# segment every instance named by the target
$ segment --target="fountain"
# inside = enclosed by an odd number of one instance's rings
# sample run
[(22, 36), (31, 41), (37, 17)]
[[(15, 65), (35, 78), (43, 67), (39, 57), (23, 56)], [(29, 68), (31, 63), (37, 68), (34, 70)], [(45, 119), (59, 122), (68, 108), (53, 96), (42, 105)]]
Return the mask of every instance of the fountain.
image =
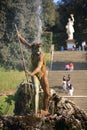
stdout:
[(37, 22), (38, 28), (37, 40), (40, 41), (41, 41), (42, 29), (42, 23), (41, 19), (42, 15), (42, 8), (40, 4), (37, 9), (38, 18)]
[[(39, 93), (39, 88), (40, 84), (39, 84), (37, 79), (35, 76), (35, 80), (33, 77), (34, 82), (36, 79), (36, 82), (35, 83), (30, 81), (28, 82), (24, 82), (20, 84), (17, 91), (15, 95), (15, 106), (14, 113), (16, 113), (12, 116), (13, 115), (0, 115), (0, 129), (3, 130), (50, 130), (86, 130), (87, 128), (87, 114), (77, 106), (71, 101), (65, 98), (61, 97), (58, 96), (55, 92), (51, 95), (50, 95), (48, 103), (48, 108), (49, 114), (40, 114), (42, 113), (37, 114), (39, 109), (39, 105), (41, 108), (42, 103), (40, 99), (39, 101), (39, 98), (43, 97), (43, 91), (42, 94)], [(38, 17), (40, 26), (38, 27), (38, 31), (37, 40), (41, 40), (41, 31), (42, 33), (41, 22), (39, 15)], [(46, 83), (48, 83), (47, 81), (46, 72), (44, 78), (46, 81)], [(39, 5), (38, 7), (38, 11), (40, 14), (40, 10), (41, 8)], [(46, 97), (46, 101), (48, 98), (49, 97)], [(70, 40), (72, 39), (67, 39)], [(38, 77), (41, 78), (43, 77)], [(30, 72), (29, 74), (31, 74)], [(43, 74), (42, 72), (41, 74)], [(40, 96), (38, 95), (40, 94)]]

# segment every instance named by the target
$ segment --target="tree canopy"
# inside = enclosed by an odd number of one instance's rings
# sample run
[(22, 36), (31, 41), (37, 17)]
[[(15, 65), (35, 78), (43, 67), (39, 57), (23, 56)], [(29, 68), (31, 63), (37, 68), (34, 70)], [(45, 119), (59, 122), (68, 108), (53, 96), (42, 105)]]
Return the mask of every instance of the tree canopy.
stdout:
[[(21, 67), (20, 68), (21, 63), (20, 54), (20, 48), (18, 42), (16, 30), (14, 25), (16, 24), (20, 33), (30, 42), (39, 39), (37, 38), (42, 36), (41, 34), (45, 33), (45, 35), (48, 39), (49, 41), (49, 37), (48, 34), (51, 34), (51, 37), (55, 37), (54, 33), (62, 33), (66, 34), (66, 30), (65, 28), (67, 21), (70, 16), (71, 13), (73, 13), (75, 18), (75, 22), (74, 26), (75, 30), (75, 33), (87, 33), (87, 0), (61, 0), (56, 3), (53, 2), (53, 0), (27, 0), (29, 1), (23, 0), (0, 0), (0, 47), (1, 45), (0, 52), (0, 65), (8, 66), (11, 68), (16, 68), (18, 65), (20, 69)], [(24, 53), (26, 58), (28, 58), (29, 52), (26, 47), (23, 46)], [(61, 39), (63, 44), (63, 39), (66, 37), (62, 35), (59, 35), (59, 39)], [(48, 42), (46, 39), (45, 41), (48, 43)], [(40, 21), (41, 19), (41, 23)], [(52, 34), (53, 32), (53, 36)], [(47, 37), (46, 35), (47, 33)], [(3, 49), (2, 47), (3, 45)]]

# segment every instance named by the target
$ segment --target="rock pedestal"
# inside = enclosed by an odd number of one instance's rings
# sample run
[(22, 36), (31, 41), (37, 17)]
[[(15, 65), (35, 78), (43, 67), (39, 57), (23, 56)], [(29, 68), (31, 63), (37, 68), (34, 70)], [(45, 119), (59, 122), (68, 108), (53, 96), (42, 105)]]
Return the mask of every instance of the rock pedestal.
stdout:
[[(24, 82), (20, 84), (16, 93), (15, 94), (15, 106), (14, 111), (15, 115), (20, 115), (29, 114), (33, 112), (34, 114), (35, 110), (35, 92), (34, 87), (32, 83), (33, 82), (28, 83)], [(39, 92), (39, 110), (38, 111), (42, 109), (43, 107), (43, 102), (42, 104), (43, 100), (43, 92)]]

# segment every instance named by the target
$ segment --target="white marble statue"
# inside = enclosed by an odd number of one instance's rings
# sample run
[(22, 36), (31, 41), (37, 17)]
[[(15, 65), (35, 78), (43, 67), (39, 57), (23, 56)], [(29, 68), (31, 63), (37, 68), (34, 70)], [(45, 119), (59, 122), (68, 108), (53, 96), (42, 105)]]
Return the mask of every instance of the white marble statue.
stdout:
[(74, 27), (73, 28), (74, 24), (74, 15), (72, 14), (70, 14), (71, 18), (68, 19), (68, 22), (66, 26), (66, 31), (68, 35), (68, 40), (72, 40), (73, 39)]

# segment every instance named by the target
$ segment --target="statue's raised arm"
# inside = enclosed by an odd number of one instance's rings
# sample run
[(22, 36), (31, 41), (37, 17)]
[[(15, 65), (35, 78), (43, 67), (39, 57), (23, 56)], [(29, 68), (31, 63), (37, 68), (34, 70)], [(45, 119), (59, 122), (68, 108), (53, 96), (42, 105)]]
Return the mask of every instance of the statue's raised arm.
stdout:
[(22, 36), (18, 31), (18, 36), (20, 40), (23, 44), (25, 44), (29, 47), (31, 47), (31, 44), (23, 37)]
[(70, 15), (72, 19), (74, 25), (74, 14), (70, 14)]

